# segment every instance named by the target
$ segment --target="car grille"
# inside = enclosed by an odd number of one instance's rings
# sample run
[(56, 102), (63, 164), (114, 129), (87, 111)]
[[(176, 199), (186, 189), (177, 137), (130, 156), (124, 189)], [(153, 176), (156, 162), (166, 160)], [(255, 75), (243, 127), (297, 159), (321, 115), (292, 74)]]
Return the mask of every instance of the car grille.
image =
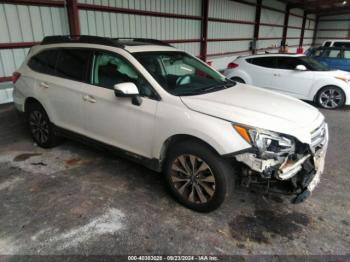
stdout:
[(313, 153), (317, 152), (319, 149), (323, 149), (322, 148), (326, 142), (327, 134), (327, 126), (325, 122), (323, 122), (320, 126), (311, 132), (311, 149)]

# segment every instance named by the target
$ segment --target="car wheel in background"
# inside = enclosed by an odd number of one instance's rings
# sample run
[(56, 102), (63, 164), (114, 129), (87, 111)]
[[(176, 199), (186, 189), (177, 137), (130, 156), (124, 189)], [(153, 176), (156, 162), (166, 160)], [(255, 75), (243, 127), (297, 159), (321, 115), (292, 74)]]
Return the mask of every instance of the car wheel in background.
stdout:
[(233, 77), (230, 79), (236, 82), (245, 84), (246, 82), (241, 78), (237, 77)]
[(49, 148), (53, 147), (59, 143), (59, 137), (55, 134), (53, 126), (49, 119), (47, 114), (41, 105), (37, 104), (31, 104), (28, 109), (26, 113), (29, 127), (31, 135), (36, 144), (44, 148)]
[(201, 212), (209, 212), (218, 208), (223, 202), (227, 195), (231, 192), (234, 185), (234, 172), (230, 162), (220, 156), (208, 146), (198, 141), (186, 141), (178, 143), (170, 151), (165, 164), (165, 174), (167, 184), (172, 194), (176, 200), (191, 209)]
[(317, 105), (323, 108), (330, 109), (336, 109), (342, 107), (345, 103), (346, 98), (344, 93), (343, 90), (336, 86), (327, 86), (320, 89), (315, 98), (315, 101)]

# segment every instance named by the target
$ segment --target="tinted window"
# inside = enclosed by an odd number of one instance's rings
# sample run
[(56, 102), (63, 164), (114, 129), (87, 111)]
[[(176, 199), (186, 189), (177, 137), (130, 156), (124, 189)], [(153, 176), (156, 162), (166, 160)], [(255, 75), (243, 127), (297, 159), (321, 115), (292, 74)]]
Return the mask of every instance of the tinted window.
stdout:
[(275, 57), (258, 57), (260, 58), (255, 58), (247, 59), (247, 63), (248, 62), (255, 65), (270, 68), (276, 68)]
[(310, 57), (304, 56), (300, 57), (277, 57), (277, 64), (279, 69), (290, 70), (295, 70), (296, 66), (299, 65), (304, 65), (308, 70), (313, 71), (327, 71), (328, 67), (320, 63), (316, 60)]
[(122, 83), (131, 82), (135, 84), (138, 88), (141, 96), (154, 97), (154, 93), (152, 88), (148, 82), (127, 62), (122, 58), (114, 54), (108, 53), (98, 52), (94, 55), (93, 64), (93, 68), (91, 73), (90, 82), (95, 85), (110, 89), (114, 89), (114, 85)]
[(323, 45), (326, 47), (330, 47), (331, 43), (332, 42), (327, 42)]
[(348, 42), (336, 42), (332, 45), (335, 47), (339, 47), (350, 48), (350, 43)]
[(300, 62), (297, 58), (291, 57), (278, 57), (277, 60), (277, 64), (279, 69), (293, 70), (295, 69), (297, 65), (304, 65), (304, 63)]
[(61, 49), (59, 53), (58, 59), (56, 65), (56, 72), (57, 76), (74, 80), (79, 81), (86, 81), (88, 70), (89, 61), (91, 53), (91, 51), (86, 49)]
[(58, 50), (46, 50), (34, 56), (29, 60), (28, 65), (32, 70), (42, 73), (54, 75), (55, 73), (55, 67), (57, 60), (58, 54)]

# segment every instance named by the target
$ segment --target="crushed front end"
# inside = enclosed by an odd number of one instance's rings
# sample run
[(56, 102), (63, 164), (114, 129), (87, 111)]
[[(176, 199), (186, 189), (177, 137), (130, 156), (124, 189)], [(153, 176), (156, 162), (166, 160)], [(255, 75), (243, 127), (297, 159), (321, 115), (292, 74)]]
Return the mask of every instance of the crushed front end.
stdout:
[(294, 196), (292, 202), (297, 203), (303, 202), (311, 193), (320, 181), (320, 177), (324, 169), (325, 158), (328, 144), (328, 129), (327, 124), (323, 122), (320, 126), (311, 132), (311, 144), (302, 143), (292, 137), (262, 130), (243, 128), (240, 126), (235, 126), (236, 130), (243, 136), (250, 141), (253, 146), (250, 151), (235, 155), (236, 160), (241, 164), (241, 173), (240, 180), (242, 186), (253, 188), (260, 191), (290, 195)]

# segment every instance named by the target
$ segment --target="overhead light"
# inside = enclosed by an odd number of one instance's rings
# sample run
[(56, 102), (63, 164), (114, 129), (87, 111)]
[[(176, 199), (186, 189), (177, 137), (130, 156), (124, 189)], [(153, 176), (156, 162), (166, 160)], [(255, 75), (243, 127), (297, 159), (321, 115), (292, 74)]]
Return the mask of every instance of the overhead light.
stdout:
[(347, 1), (343, 1), (342, 4), (342, 5), (346, 5), (347, 3)]

